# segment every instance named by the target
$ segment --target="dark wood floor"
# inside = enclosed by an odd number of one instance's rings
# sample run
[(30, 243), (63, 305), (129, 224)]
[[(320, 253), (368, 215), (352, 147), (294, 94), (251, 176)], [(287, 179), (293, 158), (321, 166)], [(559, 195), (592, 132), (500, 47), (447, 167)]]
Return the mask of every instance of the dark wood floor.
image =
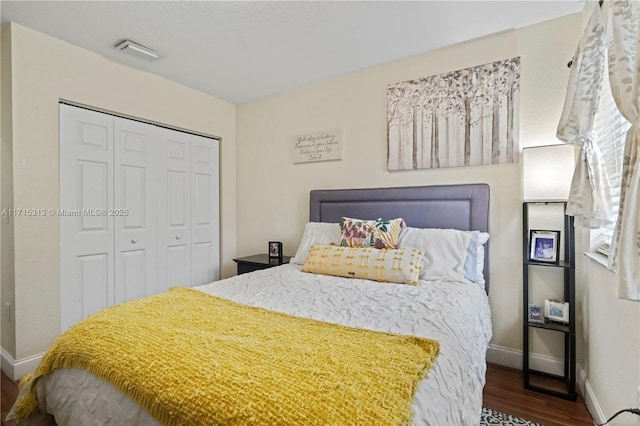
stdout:
[(17, 383), (13, 383), (2, 371), (1, 376), (0, 403), (1, 419), (1, 426), (12, 426), (15, 424), (12, 422), (6, 422), (5, 418), (16, 399), (18, 394)]
[[(522, 384), (521, 371), (495, 365), (488, 364), (487, 381), (484, 389), (483, 406), (516, 416), (548, 426), (593, 426), (593, 422), (585, 406), (581, 400), (574, 402), (567, 401), (524, 389)], [(14, 424), (4, 420), (17, 395), (17, 385), (10, 380), (3, 371), (1, 385), (1, 404), (2, 426), (9, 426)]]
[(548, 426), (593, 426), (594, 423), (585, 405), (580, 398), (576, 403), (524, 389), (521, 371), (492, 364), (488, 364), (487, 379), (483, 394), (483, 406)]

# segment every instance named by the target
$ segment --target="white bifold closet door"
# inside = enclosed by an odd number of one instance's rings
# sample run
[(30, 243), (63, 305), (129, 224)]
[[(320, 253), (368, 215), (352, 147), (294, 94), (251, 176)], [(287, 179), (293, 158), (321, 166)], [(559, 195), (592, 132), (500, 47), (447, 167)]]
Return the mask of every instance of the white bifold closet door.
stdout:
[(159, 161), (161, 185), (158, 194), (158, 272), (157, 287), (158, 291), (164, 291), (173, 286), (200, 285), (215, 281), (219, 276), (219, 183), (218, 174), (219, 156), (218, 141), (169, 129), (159, 128), (160, 134), (159, 140), (161, 157)]
[(62, 331), (89, 315), (109, 306), (164, 291), (173, 286), (191, 286), (204, 284), (219, 279), (219, 145), (217, 140), (84, 109), (60, 104), (61, 299), (61, 325)]
[(113, 117), (80, 109), (73, 109), (61, 104), (60, 109), (60, 170), (61, 308), (62, 331), (87, 316), (114, 304), (115, 297), (114, 278), (114, 216), (97, 214), (113, 207), (113, 166), (114, 162), (113, 135)]
[(115, 293), (115, 304), (156, 293), (156, 204), (155, 199), (157, 180), (155, 165), (154, 133), (155, 126), (114, 116), (114, 200), (113, 209), (115, 249), (114, 253), (115, 269), (114, 281)]

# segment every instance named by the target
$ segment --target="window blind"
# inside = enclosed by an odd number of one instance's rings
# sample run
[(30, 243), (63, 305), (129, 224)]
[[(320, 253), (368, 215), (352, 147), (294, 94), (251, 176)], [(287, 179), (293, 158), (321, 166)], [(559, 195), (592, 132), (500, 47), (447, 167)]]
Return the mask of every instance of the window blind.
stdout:
[(630, 124), (620, 113), (616, 105), (611, 92), (607, 73), (605, 73), (598, 109), (595, 117), (594, 130), (597, 135), (597, 144), (603, 156), (604, 163), (612, 190), (610, 201), (613, 223), (605, 227), (604, 233), (611, 239), (617, 218), (619, 209), (621, 184), (622, 168), (625, 140)]

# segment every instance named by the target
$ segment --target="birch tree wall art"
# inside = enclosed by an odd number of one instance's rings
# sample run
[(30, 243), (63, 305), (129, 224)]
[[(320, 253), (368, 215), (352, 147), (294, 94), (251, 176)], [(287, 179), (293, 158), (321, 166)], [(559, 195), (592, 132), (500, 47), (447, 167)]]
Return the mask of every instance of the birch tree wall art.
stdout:
[(388, 112), (388, 170), (402, 170), (514, 163), (518, 161), (520, 57), (516, 57), (456, 71), (398, 83), (387, 86)]

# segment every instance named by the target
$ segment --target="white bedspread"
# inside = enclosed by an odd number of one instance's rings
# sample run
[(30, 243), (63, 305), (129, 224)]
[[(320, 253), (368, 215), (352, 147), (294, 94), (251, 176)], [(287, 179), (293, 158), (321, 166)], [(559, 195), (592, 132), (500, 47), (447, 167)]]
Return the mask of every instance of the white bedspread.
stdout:
[[(441, 351), (435, 366), (418, 388), (413, 405), (415, 425), (451, 426), (478, 425), (482, 406), (482, 391), (485, 381), (486, 364), (485, 357), (491, 334), (490, 312), (487, 296), (480, 287), (463, 280), (421, 281), (419, 286), (379, 283), (364, 280), (341, 278), (303, 273), (298, 265), (285, 265), (238, 276), (199, 287), (202, 291), (243, 303), (290, 314), (356, 327), (431, 338), (440, 341)], [(59, 370), (37, 383), (41, 408), (54, 413), (58, 425), (156, 424), (154, 420), (135, 403), (105, 382), (82, 370)], [(30, 424), (46, 424), (50, 420), (43, 416)], [(88, 410), (85, 403), (71, 404), (79, 399), (91, 402), (92, 408)]]

